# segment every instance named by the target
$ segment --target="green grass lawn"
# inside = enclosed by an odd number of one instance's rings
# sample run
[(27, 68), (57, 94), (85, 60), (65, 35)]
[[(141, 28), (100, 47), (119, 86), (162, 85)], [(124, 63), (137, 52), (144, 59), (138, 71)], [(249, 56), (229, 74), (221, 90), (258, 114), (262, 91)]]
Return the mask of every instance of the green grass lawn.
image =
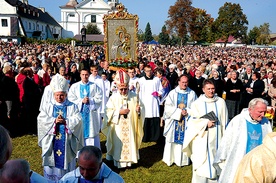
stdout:
[[(113, 166), (113, 162), (106, 161), (105, 158), (106, 151), (105, 144), (105, 136), (101, 134), (101, 144), (104, 157), (104, 162), (111, 168), (122, 176), (127, 183), (141, 183), (139, 182), (148, 183), (171, 182), (180, 182), (187, 183), (191, 182), (192, 172), (192, 166), (178, 167), (175, 165), (169, 167), (162, 161), (163, 151), (163, 146), (155, 143), (142, 143), (142, 146), (140, 150), (140, 158), (139, 163), (131, 168), (123, 169), (118, 169)], [(42, 165), (41, 150), (37, 144), (37, 137), (28, 135), (20, 137), (13, 138), (13, 151), (11, 159), (22, 158), (28, 160), (31, 166), (31, 169), (41, 174), (43, 169)]]

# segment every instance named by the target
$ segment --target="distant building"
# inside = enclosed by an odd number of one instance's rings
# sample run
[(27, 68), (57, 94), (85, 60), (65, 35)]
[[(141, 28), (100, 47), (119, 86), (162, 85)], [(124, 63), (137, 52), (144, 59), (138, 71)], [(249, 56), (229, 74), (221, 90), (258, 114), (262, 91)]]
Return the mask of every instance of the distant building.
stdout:
[[(234, 36), (230, 35), (228, 38), (226, 45), (226, 47), (230, 46), (231, 47), (237, 47), (244, 46), (244, 45), (240, 39), (236, 39)], [(224, 39), (220, 39), (216, 40), (214, 45), (218, 47), (224, 47), (225, 43), (226, 40)]]
[(110, 13), (109, 12), (115, 11), (116, 8), (115, 8), (118, 3), (118, 0), (110, 0), (106, 1), (102, 0), (82, 0), (80, 3), (75, 0), (69, 0), (69, 1), (66, 5), (60, 6), (61, 12), (61, 20), (60, 24), (63, 28), (64, 30), (64, 34), (63, 32), (64, 37), (73, 37), (79, 35), (82, 27), (84, 24), (85, 26), (89, 23), (92, 23), (96, 25), (102, 33), (103, 35), (104, 33), (103, 15)]
[(28, 0), (0, 0), (0, 17), (1, 21), (0, 28), (0, 36), (1, 40), (8, 41), (20, 41), (20, 37), (35, 38), (40, 40), (44, 40), (49, 38), (53, 38), (57, 39), (62, 37), (62, 28), (58, 22), (49, 14), (45, 10), (45, 8), (37, 8), (28, 4)]
[(270, 41), (272, 42), (276, 41), (276, 33), (271, 33), (270, 36)]

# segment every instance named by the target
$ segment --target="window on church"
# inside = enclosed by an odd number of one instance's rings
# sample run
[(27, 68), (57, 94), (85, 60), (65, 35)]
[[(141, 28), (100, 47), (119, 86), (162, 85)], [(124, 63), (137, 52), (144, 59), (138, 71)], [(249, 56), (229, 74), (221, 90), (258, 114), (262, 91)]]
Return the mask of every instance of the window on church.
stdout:
[(69, 14), (69, 17), (75, 17), (75, 14)]
[(33, 30), (35, 30), (35, 23), (33, 23)]
[(92, 23), (96, 23), (96, 15), (91, 15), (91, 21)]
[(8, 24), (7, 19), (1, 19), (1, 23), (2, 27), (8, 27)]
[(31, 23), (29, 21), (29, 30), (31, 30)]

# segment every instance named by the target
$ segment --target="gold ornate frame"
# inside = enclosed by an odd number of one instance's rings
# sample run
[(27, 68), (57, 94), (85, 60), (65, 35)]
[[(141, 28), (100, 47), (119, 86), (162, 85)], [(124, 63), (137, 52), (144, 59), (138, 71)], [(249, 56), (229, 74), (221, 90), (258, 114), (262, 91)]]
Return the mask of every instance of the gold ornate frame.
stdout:
[(138, 40), (137, 36), (138, 28), (138, 16), (130, 14), (126, 11), (124, 6), (120, 2), (116, 7), (118, 11), (108, 14), (104, 15), (103, 19), (104, 23), (104, 32), (105, 38), (104, 36), (105, 57), (107, 61), (112, 62), (137, 62), (138, 49), (137, 46)]

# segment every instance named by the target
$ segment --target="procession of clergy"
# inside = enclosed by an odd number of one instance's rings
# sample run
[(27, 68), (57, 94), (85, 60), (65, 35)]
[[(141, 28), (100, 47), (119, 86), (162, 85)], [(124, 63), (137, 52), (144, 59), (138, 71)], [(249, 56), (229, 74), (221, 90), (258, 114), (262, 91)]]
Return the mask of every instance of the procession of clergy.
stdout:
[[(57, 73), (52, 79), (50, 85), (45, 88), (38, 117), (38, 137), (39, 145), (42, 149), (42, 154), (45, 178), (54, 181), (66, 182), (66, 178), (74, 179), (75, 174), (69, 171), (75, 171), (76, 161), (80, 149), (85, 146), (94, 146), (100, 148), (100, 131), (106, 136), (106, 159), (114, 162), (114, 166), (121, 168), (129, 167), (133, 164), (138, 163), (139, 157), (139, 149), (142, 142), (159, 142), (160, 136), (165, 135), (165, 143), (163, 161), (169, 166), (175, 163), (178, 167), (192, 164), (193, 168), (192, 183), (219, 182), (259, 182), (260, 179), (269, 182), (275, 180), (275, 165), (269, 163), (272, 156), (267, 159), (261, 159), (258, 163), (244, 160), (247, 164), (240, 164), (244, 156), (263, 143), (274, 147), (276, 142), (269, 120), (264, 117), (268, 104), (264, 99), (255, 98), (250, 101), (248, 108), (243, 109), (242, 112), (229, 121), (227, 108), (224, 100), (216, 95), (215, 86), (212, 80), (204, 79), (202, 86), (203, 94), (198, 97), (195, 92), (188, 87), (189, 77), (183, 73), (178, 79), (178, 86), (170, 91), (166, 89), (159, 78), (154, 76), (152, 67), (148, 65), (144, 68), (144, 74), (141, 78), (129, 77), (134, 69), (124, 70), (120, 69), (116, 73), (114, 80), (114, 90), (111, 96), (106, 91), (103, 80), (99, 77), (92, 78), (88, 70), (82, 69), (80, 73), (81, 81), (75, 83), (69, 87), (67, 80)], [(85, 177), (82, 170), (86, 167), (80, 167), (80, 177)], [(164, 132), (161, 132), (162, 120), (164, 120)], [(99, 171), (96, 177), (101, 177), (103, 172)], [(255, 172), (258, 167), (263, 171)], [(159, 111), (164, 105), (164, 112)], [(92, 182), (93, 176), (91, 180), (83, 180)]]

